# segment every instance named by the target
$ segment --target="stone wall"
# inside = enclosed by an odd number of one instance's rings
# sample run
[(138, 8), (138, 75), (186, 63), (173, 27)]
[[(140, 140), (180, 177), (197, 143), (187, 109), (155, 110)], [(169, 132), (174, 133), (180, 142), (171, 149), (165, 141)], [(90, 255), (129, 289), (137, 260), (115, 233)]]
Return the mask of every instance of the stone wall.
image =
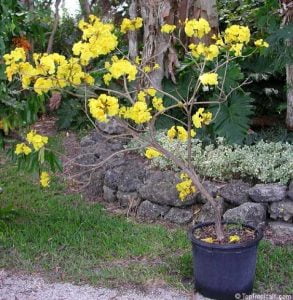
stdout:
[[(200, 222), (213, 221), (213, 211), (210, 205), (198, 194), (192, 196), (183, 202), (179, 199), (175, 186), (179, 180), (178, 175), (171, 171), (155, 170), (151, 168), (148, 160), (136, 154), (130, 153), (123, 149), (128, 140), (124, 138), (109, 139), (109, 136), (95, 132), (81, 139), (81, 156), (76, 159), (75, 172), (80, 174), (78, 180), (89, 183), (84, 191), (91, 197), (102, 197), (106, 202), (114, 203), (118, 206), (126, 208), (128, 212), (134, 212), (139, 217), (164, 220), (179, 224), (187, 224), (191, 222)], [(257, 184), (253, 186), (240, 180), (235, 180), (225, 183), (205, 181), (203, 185), (218, 199), (218, 203), (223, 213), (223, 220), (228, 221), (242, 222), (256, 226), (262, 226), (268, 223), (273, 232), (285, 234), (291, 239), (293, 235), (293, 180), (289, 186), (277, 184)], [(108, 126), (101, 128), (106, 134), (118, 134), (122, 132), (116, 126)], [(121, 151), (118, 155), (112, 156), (116, 151)], [(108, 158), (104, 164), (100, 163)]]

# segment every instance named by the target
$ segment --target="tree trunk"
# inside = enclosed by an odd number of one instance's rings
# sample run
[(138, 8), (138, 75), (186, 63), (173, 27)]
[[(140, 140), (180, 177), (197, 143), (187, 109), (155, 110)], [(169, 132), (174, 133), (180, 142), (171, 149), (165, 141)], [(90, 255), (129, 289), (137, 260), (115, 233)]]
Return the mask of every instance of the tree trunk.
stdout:
[[(128, 35), (129, 41), (129, 55), (130, 59), (134, 60), (138, 55), (138, 44), (137, 35), (137, 31), (129, 31)], [(131, 4), (129, 8), (129, 15), (131, 19), (133, 19), (137, 17), (137, 0), (132, 0)]]
[(80, 5), (82, 13), (85, 19), (87, 20), (89, 16), (91, 13), (91, 8), (89, 3), (88, 0), (79, 0)]
[(293, 130), (293, 67), (292, 63), (290, 66), (289, 63), (286, 67), (287, 88), (287, 114), (286, 121), (287, 127), (289, 130)]
[(60, 18), (59, 11), (59, 6), (61, 2), (61, 0), (56, 0), (55, 4), (55, 8), (54, 21), (52, 31), (49, 38), (47, 49), (46, 53), (51, 53), (52, 51), (54, 40), (55, 35), (57, 30)]

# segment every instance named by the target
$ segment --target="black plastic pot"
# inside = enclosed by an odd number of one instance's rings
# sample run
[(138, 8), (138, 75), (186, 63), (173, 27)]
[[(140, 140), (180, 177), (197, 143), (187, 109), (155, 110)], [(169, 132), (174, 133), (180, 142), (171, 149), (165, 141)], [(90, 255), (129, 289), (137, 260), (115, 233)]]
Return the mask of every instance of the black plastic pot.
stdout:
[(194, 235), (195, 229), (214, 224), (212, 223), (202, 223), (191, 228), (188, 234), (192, 243), (193, 259), (193, 266), (195, 282), (195, 289), (204, 296), (209, 298), (223, 300), (242, 299), (242, 295), (248, 295), (252, 293), (255, 274), (257, 250), (258, 245), (263, 236), (262, 231), (256, 229), (250, 226), (245, 226), (247, 227), (256, 230), (256, 239), (243, 243), (223, 245), (208, 243), (196, 239)]

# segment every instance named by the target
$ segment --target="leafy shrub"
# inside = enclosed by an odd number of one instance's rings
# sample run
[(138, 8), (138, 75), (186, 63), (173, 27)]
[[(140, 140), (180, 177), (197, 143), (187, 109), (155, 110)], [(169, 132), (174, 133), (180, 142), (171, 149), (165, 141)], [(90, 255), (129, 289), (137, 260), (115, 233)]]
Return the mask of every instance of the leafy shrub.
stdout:
[[(260, 141), (253, 145), (249, 146), (233, 145), (226, 143), (223, 138), (218, 138), (216, 144), (211, 144), (205, 145), (198, 139), (193, 139), (192, 154), (192, 163), (198, 171), (200, 175), (219, 180), (228, 180), (234, 178), (240, 178), (267, 183), (274, 182), (286, 183), (293, 179), (293, 145), (288, 143)], [(170, 142), (168, 138), (164, 133), (160, 132), (157, 137), (163, 147), (174, 153), (178, 157), (187, 160), (187, 143), (175, 141)], [(152, 166), (162, 169), (171, 169), (179, 171), (171, 161), (164, 157), (160, 156), (155, 158), (151, 161)]]

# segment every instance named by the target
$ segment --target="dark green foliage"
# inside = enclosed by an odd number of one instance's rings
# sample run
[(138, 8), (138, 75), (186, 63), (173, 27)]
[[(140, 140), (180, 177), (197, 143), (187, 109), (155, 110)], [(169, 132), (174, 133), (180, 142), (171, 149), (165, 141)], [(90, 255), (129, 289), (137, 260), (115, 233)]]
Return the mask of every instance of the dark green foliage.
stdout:
[(212, 125), (214, 132), (217, 136), (225, 137), (229, 143), (242, 143), (247, 134), (249, 127), (250, 121), (250, 117), (253, 113), (253, 109), (252, 100), (250, 96), (239, 90), (238, 92), (234, 92), (231, 96), (226, 103), (218, 105), (212, 105), (210, 108), (216, 118)]

